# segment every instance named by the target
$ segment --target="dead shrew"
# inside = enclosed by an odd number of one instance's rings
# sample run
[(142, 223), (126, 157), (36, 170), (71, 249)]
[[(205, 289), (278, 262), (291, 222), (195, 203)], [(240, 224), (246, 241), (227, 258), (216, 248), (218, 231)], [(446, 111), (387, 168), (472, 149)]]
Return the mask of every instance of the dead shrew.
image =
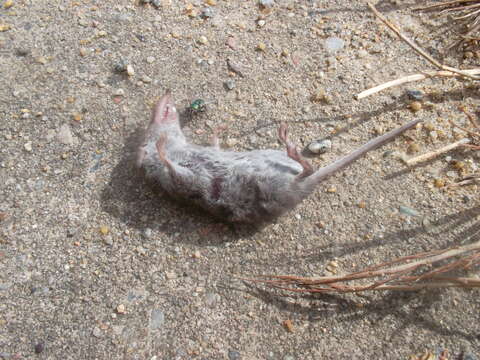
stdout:
[(147, 178), (154, 180), (167, 193), (173, 197), (191, 203), (195, 203), (217, 217), (229, 222), (260, 223), (270, 221), (293, 208), (313, 192), (316, 186), (323, 180), (351, 163), (366, 153), (391, 140), (417, 124), (420, 120), (415, 120), (370, 141), (348, 155), (314, 172), (309, 162), (300, 155), (294, 143), (289, 140), (286, 125), (282, 124), (279, 129), (279, 136), (286, 147), (286, 151), (272, 150), (256, 150), (245, 152), (224, 151), (220, 149), (218, 139), (215, 135), (212, 146), (208, 147), (189, 144), (180, 127), (178, 112), (174, 104), (171, 94), (167, 92), (155, 107), (142, 144), (139, 149), (137, 159), (138, 167), (143, 168)]

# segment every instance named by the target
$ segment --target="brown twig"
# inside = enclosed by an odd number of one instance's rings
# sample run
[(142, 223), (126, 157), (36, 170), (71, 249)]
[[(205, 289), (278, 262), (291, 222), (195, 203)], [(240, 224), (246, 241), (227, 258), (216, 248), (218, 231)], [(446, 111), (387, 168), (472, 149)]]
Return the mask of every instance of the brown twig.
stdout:
[[(345, 275), (318, 277), (309, 278), (285, 275), (271, 275), (263, 276), (259, 279), (253, 279), (241, 278), (245, 280), (264, 284), (268, 286), (292, 292), (322, 293), (341, 292), (339, 293), (388, 290), (398, 290), (409, 291), (430, 288), (461, 287), (475, 288), (480, 286), (480, 278), (475, 278), (439, 275), (457, 270), (470, 269), (480, 262), (480, 241), (465, 246), (419, 254), (405, 257), (356, 272)], [(368, 284), (348, 284), (349, 281), (378, 278)], [(448, 260), (446, 264), (434, 268), (434, 264)], [(424, 273), (415, 275), (420, 269), (428, 269)], [(392, 267), (391, 264), (404, 263)], [(457, 256), (461, 259), (454, 260)]]
[(472, 114), (470, 114), (464, 106), (459, 106), (459, 110), (463, 112), (467, 117), (473, 126), (480, 130), (480, 125), (477, 121)]
[(480, 133), (476, 133), (460, 126), (456, 124), (453, 120), (448, 120), (451, 125), (465, 132), (473, 137), (478, 137), (480, 140)]

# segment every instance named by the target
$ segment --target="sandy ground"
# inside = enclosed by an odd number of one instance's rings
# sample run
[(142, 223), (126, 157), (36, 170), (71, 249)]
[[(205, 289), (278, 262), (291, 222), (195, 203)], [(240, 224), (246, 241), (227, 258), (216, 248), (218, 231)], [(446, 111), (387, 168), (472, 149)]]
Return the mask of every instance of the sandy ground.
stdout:
[[(186, 1), (160, 1), (160, 8), (125, 0), (111, 1), (13, 0), (13, 7), (0, 9), (0, 278), (0, 359), (85, 359), (407, 359), (411, 354), (448, 349), (452, 359), (476, 359), (480, 346), (479, 291), (453, 289), (421, 292), (307, 297), (280, 297), (234, 279), (233, 275), (290, 274), (313, 276), (332, 273), (325, 268), (334, 260), (339, 274), (402, 256), (478, 240), (480, 204), (476, 185), (447, 190), (433, 186), (436, 180), (453, 183), (463, 176), (448, 163), (451, 158), (464, 161), (468, 174), (476, 170), (480, 160), (472, 151), (455, 151), (409, 170), (394, 155), (410, 150), (422, 153), (454, 141), (460, 135), (447, 123), (448, 118), (468, 127), (466, 116), (456, 109), (462, 104), (473, 110), (478, 106), (478, 86), (452, 80), (435, 79), (395, 88), (357, 102), (352, 96), (368, 87), (430, 67), (373, 17), (362, 1), (276, 1), (270, 14), (263, 15), (255, 1), (217, 0), (205, 20), (198, 15), (206, 5), (196, 0), (190, 10)], [(375, 151), (319, 186), (318, 191), (294, 211), (262, 229), (231, 229), (189, 207), (183, 207), (154, 192), (135, 171), (133, 159), (139, 132), (147, 123), (152, 103), (170, 88), (181, 110), (198, 97), (210, 102), (206, 113), (194, 115), (185, 128), (194, 143), (206, 143), (215, 126), (228, 125), (221, 139), (231, 149), (280, 148), (275, 135), (279, 122), (287, 121), (293, 137), (302, 147), (316, 139), (331, 138), (333, 150), (311, 160), (317, 167), (326, 164), (381, 133), (419, 117), (427, 123)], [(415, 1), (379, 2), (378, 8), (433, 54), (448, 43), (438, 20), (409, 10)], [(422, 110), (410, 112), (406, 89), (423, 91)], [(465, 61), (456, 53), (445, 59), (450, 64), (467, 67), (478, 63), (476, 56)], [(243, 77), (227, 68), (227, 59), (239, 66)], [(399, 212), (400, 205), (416, 210), (418, 217)], [(293, 323), (293, 333), (281, 325), (287, 319)], [(118, 71), (128, 63), (130, 75)]]

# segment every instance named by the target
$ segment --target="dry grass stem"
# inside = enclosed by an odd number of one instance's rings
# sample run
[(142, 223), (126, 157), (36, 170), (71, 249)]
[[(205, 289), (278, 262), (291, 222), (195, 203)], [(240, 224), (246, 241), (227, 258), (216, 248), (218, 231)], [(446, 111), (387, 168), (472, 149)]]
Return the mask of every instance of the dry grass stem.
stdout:
[[(480, 1), (476, 0), (459, 0), (457, 1), (446, 1), (424, 7), (417, 8), (413, 10), (428, 11), (439, 11), (439, 15), (444, 15), (451, 14), (453, 19), (456, 22), (452, 25), (457, 27), (456, 31), (458, 34), (459, 39), (446, 48), (449, 49), (456, 47), (470, 40), (474, 40), (479, 38), (471, 35), (480, 30)], [(456, 16), (453, 14), (460, 14)]]
[(380, 13), (378, 11), (372, 3), (367, 3), (370, 8), (379, 19), (393, 31), (405, 42), (415, 51), (424, 58), (435, 66), (442, 70), (451, 72), (456, 73), (461, 76), (473, 79), (478, 80), (480, 79), (478, 76), (472, 75), (467, 72), (451, 67), (442, 64), (436, 60), (426, 52), (417, 45), (410, 39), (401, 32), (399, 28), (388, 20)]
[[(437, 77), (457, 77), (462, 76), (456, 73), (449, 71), (439, 70), (441, 71), (425, 71), (421, 73), (410, 75), (393, 80), (363, 91), (356, 95), (355, 94), (355, 99), (359, 100), (386, 89), (392, 87), (411, 82), (423, 80), (428, 78)], [(480, 74), (480, 69), (471, 69), (467, 70), (462, 71), (472, 76)]]
[(447, 145), (443, 147), (427, 153), (418, 156), (407, 160), (405, 160), (405, 165), (412, 166), (438, 157), (440, 155), (467, 144), (471, 141), (469, 138), (463, 138), (456, 142)]
[[(446, 276), (445, 273), (461, 270), (470, 270), (480, 263), (480, 241), (460, 247), (423, 253), (405, 257), (368, 268), (358, 272), (336, 276), (314, 277), (310, 278), (285, 275), (266, 275), (259, 279), (243, 279), (287, 291), (309, 293), (356, 292), (390, 290), (397, 290), (410, 291), (431, 288), (459, 287), (472, 288), (480, 287), (480, 278), (472, 277)], [(376, 279), (368, 284), (348, 283), (367, 279)], [(434, 264), (446, 260), (445, 264), (435, 267)], [(419, 273), (422, 269), (424, 273)]]
[[(421, 48), (405, 35), (401, 31), (398, 27), (387, 19), (370, 3), (367, 4), (377, 18), (378, 18), (394, 32), (398, 35), (397, 36), (407, 44), (417, 53), (433, 65), (440, 69), (439, 71), (427, 71), (417, 74), (410, 75), (394, 80), (385, 83), (366, 90), (354, 96), (357, 100), (361, 99), (388, 88), (410, 82), (422, 80), (433, 77), (461, 77), (476, 80), (480, 80), (480, 69), (474, 69), (462, 70), (442, 64)], [(454, 4), (458, 2), (450, 2)]]
[[(480, 182), (480, 175), (470, 175), (463, 178), (459, 181), (455, 183), (447, 185), (449, 187), (455, 187), (468, 185)], [(480, 147), (478, 147), (478, 150), (480, 150)]]

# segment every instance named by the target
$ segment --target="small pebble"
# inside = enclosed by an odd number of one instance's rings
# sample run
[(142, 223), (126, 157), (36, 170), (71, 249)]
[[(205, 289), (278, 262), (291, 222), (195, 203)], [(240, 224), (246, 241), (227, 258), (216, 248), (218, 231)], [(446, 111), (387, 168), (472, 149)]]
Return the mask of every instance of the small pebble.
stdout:
[(265, 20), (261, 19), (262, 20), (258, 20), (257, 23), (258, 26), (261, 27), (265, 26), (266, 23)]
[(429, 218), (423, 218), (422, 221), (422, 225), (424, 229), (427, 233), (431, 231), (434, 227), (428, 219)]
[(413, 101), (409, 106), (412, 111), (415, 112), (416, 112), (422, 109), (422, 103), (418, 101)]
[(100, 337), (102, 333), (101, 332), (100, 328), (96, 327), (95, 327), (92, 332), (93, 336), (96, 337)]
[(143, 237), (146, 239), (148, 239), (152, 237), (153, 233), (152, 229), (148, 228), (145, 228), (143, 232)]
[(82, 47), (82, 48), (79, 49), (79, 52), (82, 57), (84, 57), (88, 55), (88, 49)]
[(125, 95), (125, 91), (121, 88), (119, 88), (115, 90), (113, 94), (115, 96), (123, 96)]
[(283, 324), (284, 326), (288, 332), (293, 333), (294, 331), (294, 327), (292, 321), (289, 319), (288, 319), (283, 322)]
[(44, 344), (42, 343), (37, 343), (34, 348), (34, 352), (37, 354), (39, 354), (43, 352), (44, 350)]
[(209, 307), (214, 307), (218, 302), (220, 297), (218, 294), (214, 293), (206, 293), (205, 296), (205, 304)]
[(153, 329), (158, 329), (162, 327), (164, 323), (165, 319), (165, 316), (163, 312), (159, 309), (154, 309), (151, 311), (150, 320), (150, 328)]
[(119, 304), (116, 308), (117, 313), (121, 314), (125, 314), (126, 313), (126, 309), (125, 305), (121, 304)]
[(231, 360), (239, 360), (241, 359), (241, 355), (238, 351), (234, 350), (229, 350), (228, 355), (228, 359)]
[(6, 0), (3, 5), (4, 8), (7, 9), (8, 9), (13, 6), (13, 0)]
[(29, 55), (30, 53), (30, 49), (22, 47), (15, 49), (15, 52), (18, 57), (19, 56), (23, 57)]
[(31, 152), (32, 150), (32, 142), (26, 142), (28, 143), (24, 144), (24, 148), (27, 152)]
[(261, 51), (265, 51), (266, 47), (265, 43), (261, 43), (263, 42), (257, 44), (257, 50)]
[(322, 139), (324, 140), (316, 140), (311, 142), (307, 147), (310, 152), (314, 154), (321, 154), (331, 150), (332, 144), (331, 140), (327, 139)]
[(210, 6), (216, 6), (217, 3), (216, 0), (205, 0), (205, 4), (209, 5)]
[(418, 216), (420, 215), (419, 212), (413, 209), (406, 206), (400, 205), (399, 208), (400, 213), (405, 214), (403, 215), (414, 216)]
[(326, 50), (331, 52), (335, 52), (342, 49), (344, 47), (345, 43), (343, 40), (337, 37), (330, 37), (325, 40), (325, 46)]
[(127, 60), (123, 59), (122, 59), (114, 65), (114, 70), (119, 73), (124, 72), (127, 70), (128, 62)]
[(111, 236), (105, 236), (103, 239), (103, 241), (106, 245), (111, 246), (113, 246), (113, 240)]
[(152, 0), (151, 2), (154, 7), (157, 8), (157, 9), (162, 7), (162, 5), (161, 0)]
[(357, 56), (359, 58), (366, 58), (364, 57), (368, 56), (368, 52), (366, 50), (362, 49), (358, 51)]
[(332, 101), (330, 97), (329, 97), (324, 89), (318, 89), (316, 93), (313, 94), (310, 98), (311, 101), (317, 103), (322, 102), (326, 104), (330, 104)]
[(455, 168), (457, 170), (463, 170), (465, 167), (465, 163), (461, 161), (454, 160), (451, 162), (454, 169)]
[(234, 89), (236, 85), (234, 80), (232, 79), (226, 80), (224, 84), (227, 90), (232, 90)]
[(128, 76), (133, 76), (135, 73), (133, 66), (129, 64), (129, 65), (126, 66), (126, 71)]
[(435, 126), (430, 122), (428, 122), (423, 125), (424, 129), (428, 130), (429, 131), (433, 131), (435, 130)]
[(151, 83), (152, 81), (152, 80), (149, 76), (145, 75), (141, 78), (142, 82), (147, 83)]
[(269, 8), (273, 7), (274, 3), (274, 0), (259, 0), (259, 4), (264, 8)]
[(236, 50), (237, 49), (237, 45), (235, 37), (232, 36), (228, 37), (228, 38), (226, 42), (227, 46), (231, 48), (232, 50)]
[(0, 24), (0, 32), (4, 32), (9, 30), (11, 29), (11, 25), (7, 24)]
[(146, 62), (150, 64), (152, 64), (155, 60), (156, 59), (152, 56), (150, 56), (146, 58)]
[(443, 179), (435, 179), (434, 182), (434, 186), (438, 188), (441, 188), (445, 186), (445, 180)]
[(204, 36), (200, 36), (198, 39), (198, 43), (202, 44), (203, 45), (207, 44), (208, 43), (208, 39)]
[(82, 114), (78, 113), (74, 113), (72, 116), (74, 121), (77, 121), (78, 122), (82, 120)]
[(420, 151), (420, 147), (418, 143), (410, 143), (407, 149), (407, 152), (411, 154), (418, 153)]
[(107, 235), (110, 231), (110, 230), (108, 226), (101, 226), (99, 230), (102, 235)]
[(201, 17), (206, 19), (208, 18), (212, 18), (214, 15), (214, 10), (212, 8), (208, 7), (201, 9)]
[(409, 98), (416, 101), (420, 101), (422, 100), (424, 95), (423, 92), (422, 92), (418, 90), (406, 90), (406, 93)]

